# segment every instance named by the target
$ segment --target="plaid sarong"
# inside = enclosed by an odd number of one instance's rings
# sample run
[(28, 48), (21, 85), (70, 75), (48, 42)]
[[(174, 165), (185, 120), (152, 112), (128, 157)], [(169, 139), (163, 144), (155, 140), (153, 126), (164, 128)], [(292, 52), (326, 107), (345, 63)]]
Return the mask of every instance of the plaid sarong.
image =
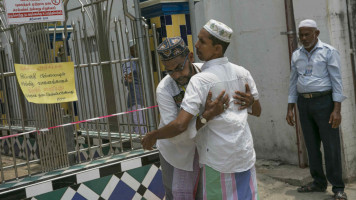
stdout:
[(244, 172), (234, 173), (221, 173), (217, 171), (206, 165), (203, 165), (203, 168), (201, 169), (200, 182), (200, 188), (202, 191), (203, 199), (206, 200), (259, 200), (257, 189), (256, 171), (254, 167)]

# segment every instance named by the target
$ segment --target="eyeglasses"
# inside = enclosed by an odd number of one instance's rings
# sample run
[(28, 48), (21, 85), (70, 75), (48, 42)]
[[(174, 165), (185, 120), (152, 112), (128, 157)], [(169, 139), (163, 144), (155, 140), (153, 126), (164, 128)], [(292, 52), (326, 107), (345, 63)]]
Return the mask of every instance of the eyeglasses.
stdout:
[(178, 65), (175, 69), (171, 70), (166, 70), (166, 72), (170, 75), (175, 74), (173, 73), (183, 71), (184, 68), (189, 55), (190, 54), (188, 54), (185, 59), (183, 63), (183, 64)]

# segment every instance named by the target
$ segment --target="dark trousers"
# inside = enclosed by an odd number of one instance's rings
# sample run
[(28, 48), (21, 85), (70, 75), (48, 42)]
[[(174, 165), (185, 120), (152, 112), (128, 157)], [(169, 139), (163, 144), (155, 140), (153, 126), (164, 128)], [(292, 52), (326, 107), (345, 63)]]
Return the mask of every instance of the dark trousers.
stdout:
[[(307, 147), (310, 171), (311, 175), (314, 180), (314, 184), (326, 188), (327, 186), (327, 180), (333, 185), (332, 190), (335, 194), (338, 191), (344, 191), (344, 183), (342, 179), (342, 175), (341, 152), (340, 143), (339, 128), (333, 129), (329, 123), (330, 114), (333, 111), (334, 105), (331, 94), (323, 96), (309, 99), (299, 96), (297, 104), (300, 115), (300, 120), (306, 146)], [(323, 170), (322, 161), (322, 154), (320, 150), (321, 142), (323, 143), (325, 164), (326, 166), (326, 178)]]

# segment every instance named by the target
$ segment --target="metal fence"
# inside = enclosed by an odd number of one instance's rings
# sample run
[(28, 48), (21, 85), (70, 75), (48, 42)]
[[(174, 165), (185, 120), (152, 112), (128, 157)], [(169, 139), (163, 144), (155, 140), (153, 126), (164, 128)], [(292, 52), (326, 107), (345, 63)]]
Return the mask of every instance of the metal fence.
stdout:
[[(63, 24), (53, 23), (45, 23), (14, 25), (10, 26), (6, 25), (4, 12), (1, 13), (0, 82), (1, 131), (2, 136), (50, 127), (74, 121), (79, 121), (154, 105), (155, 97), (150, 42), (156, 44), (155, 37), (149, 34), (148, 26), (144, 19), (130, 13), (127, 8), (126, 0), (120, 1), (110, 0), (84, 1), (78, 0), (77, 5), (65, 3), (66, 20)], [(9, 178), (16, 178), (20, 176), (49, 171), (125, 151), (129, 151), (135, 148), (141, 148), (140, 139), (145, 132), (157, 127), (158, 119), (158, 109), (149, 109), (113, 117), (100, 119), (71, 126), (56, 128), (49, 131), (2, 139), (0, 145), (0, 159), (1, 181), (6, 182), (5, 174), (14, 174)], [(29, 103), (24, 96), (15, 77), (14, 63), (31, 64), (62, 62), (73, 61), (78, 102), (55, 104), (37, 104)], [(124, 15), (115, 16), (113, 10), (119, 7)], [(19, 174), (19, 168), (23, 168), (26, 174)], [(10, 160), (10, 164), (3, 165), (5, 159)], [(131, 73), (134, 77), (132, 82), (128, 81)], [(134, 4), (138, 9), (138, 0)]]

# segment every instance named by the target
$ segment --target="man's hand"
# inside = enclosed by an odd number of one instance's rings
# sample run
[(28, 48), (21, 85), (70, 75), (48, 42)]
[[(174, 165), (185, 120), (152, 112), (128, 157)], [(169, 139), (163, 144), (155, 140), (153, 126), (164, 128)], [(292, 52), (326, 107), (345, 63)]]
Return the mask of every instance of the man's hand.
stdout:
[(130, 74), (125, 74), (124, 77), (125, 81), (129, 82), (127, 83), (132, 83), (133, 79), (132, 81), (132, 73), (128, 73)]
[(237, 99), (238, 100), (233, 102), (236, 104), (237, 104), (241, 105), (239, 109), (240, 110), (245, 109), (252, 105), (254, 102), (254, 97), (252, 95), (248, 84), (246, 82), (245, 86), (246, 90), (246, 93), (239, 91), (235, 91), (235, 94), (237, 94), (232, 97), (235, 99)]
[(294, 103), (289, 103), (288, 105), (288, 109), (286, 117), (287, 122), (290, 126), (294, 126), (295, 123), (294, 118), (294, 114), (293, 110), (295, 105)]
[(206, 100), (205, 109), (202, 115), (205, 118), (209, 121), (211, 119), (225, 111), (229, 106), (229, 97), (227, 93), (224, 97), (225, 91), (224, 89), (214, 101), (211, 100), (212, 96), (212, 92), (209, 91), (208, 95)]
[(340, 111), (341, 113), (341, 103), (339, 102), (334, 102), (334, 107), (333, 111), (330, 116), (329, 123), (330, 124), (332, 125), (332, 128), (336, 128), (339, 127), (339, 126), (341, 122), (342, 117)]
[(141, 143), (143, 147), (143, 149), (152, 150), (154, 149), (152, 148), (154, 144), (155, 144), (157, 140), (154, 135), (154, 132), (156, 131), (152, 131), (152, 132), (147, 133), (142, 140)]
[(333, 111), (330, 116), (329, 123), (330, 124), (332, 125), (332, 128), (338, 128), (341, 122), (341, 117), (342, 119), (340, 112), (337, 112)]

